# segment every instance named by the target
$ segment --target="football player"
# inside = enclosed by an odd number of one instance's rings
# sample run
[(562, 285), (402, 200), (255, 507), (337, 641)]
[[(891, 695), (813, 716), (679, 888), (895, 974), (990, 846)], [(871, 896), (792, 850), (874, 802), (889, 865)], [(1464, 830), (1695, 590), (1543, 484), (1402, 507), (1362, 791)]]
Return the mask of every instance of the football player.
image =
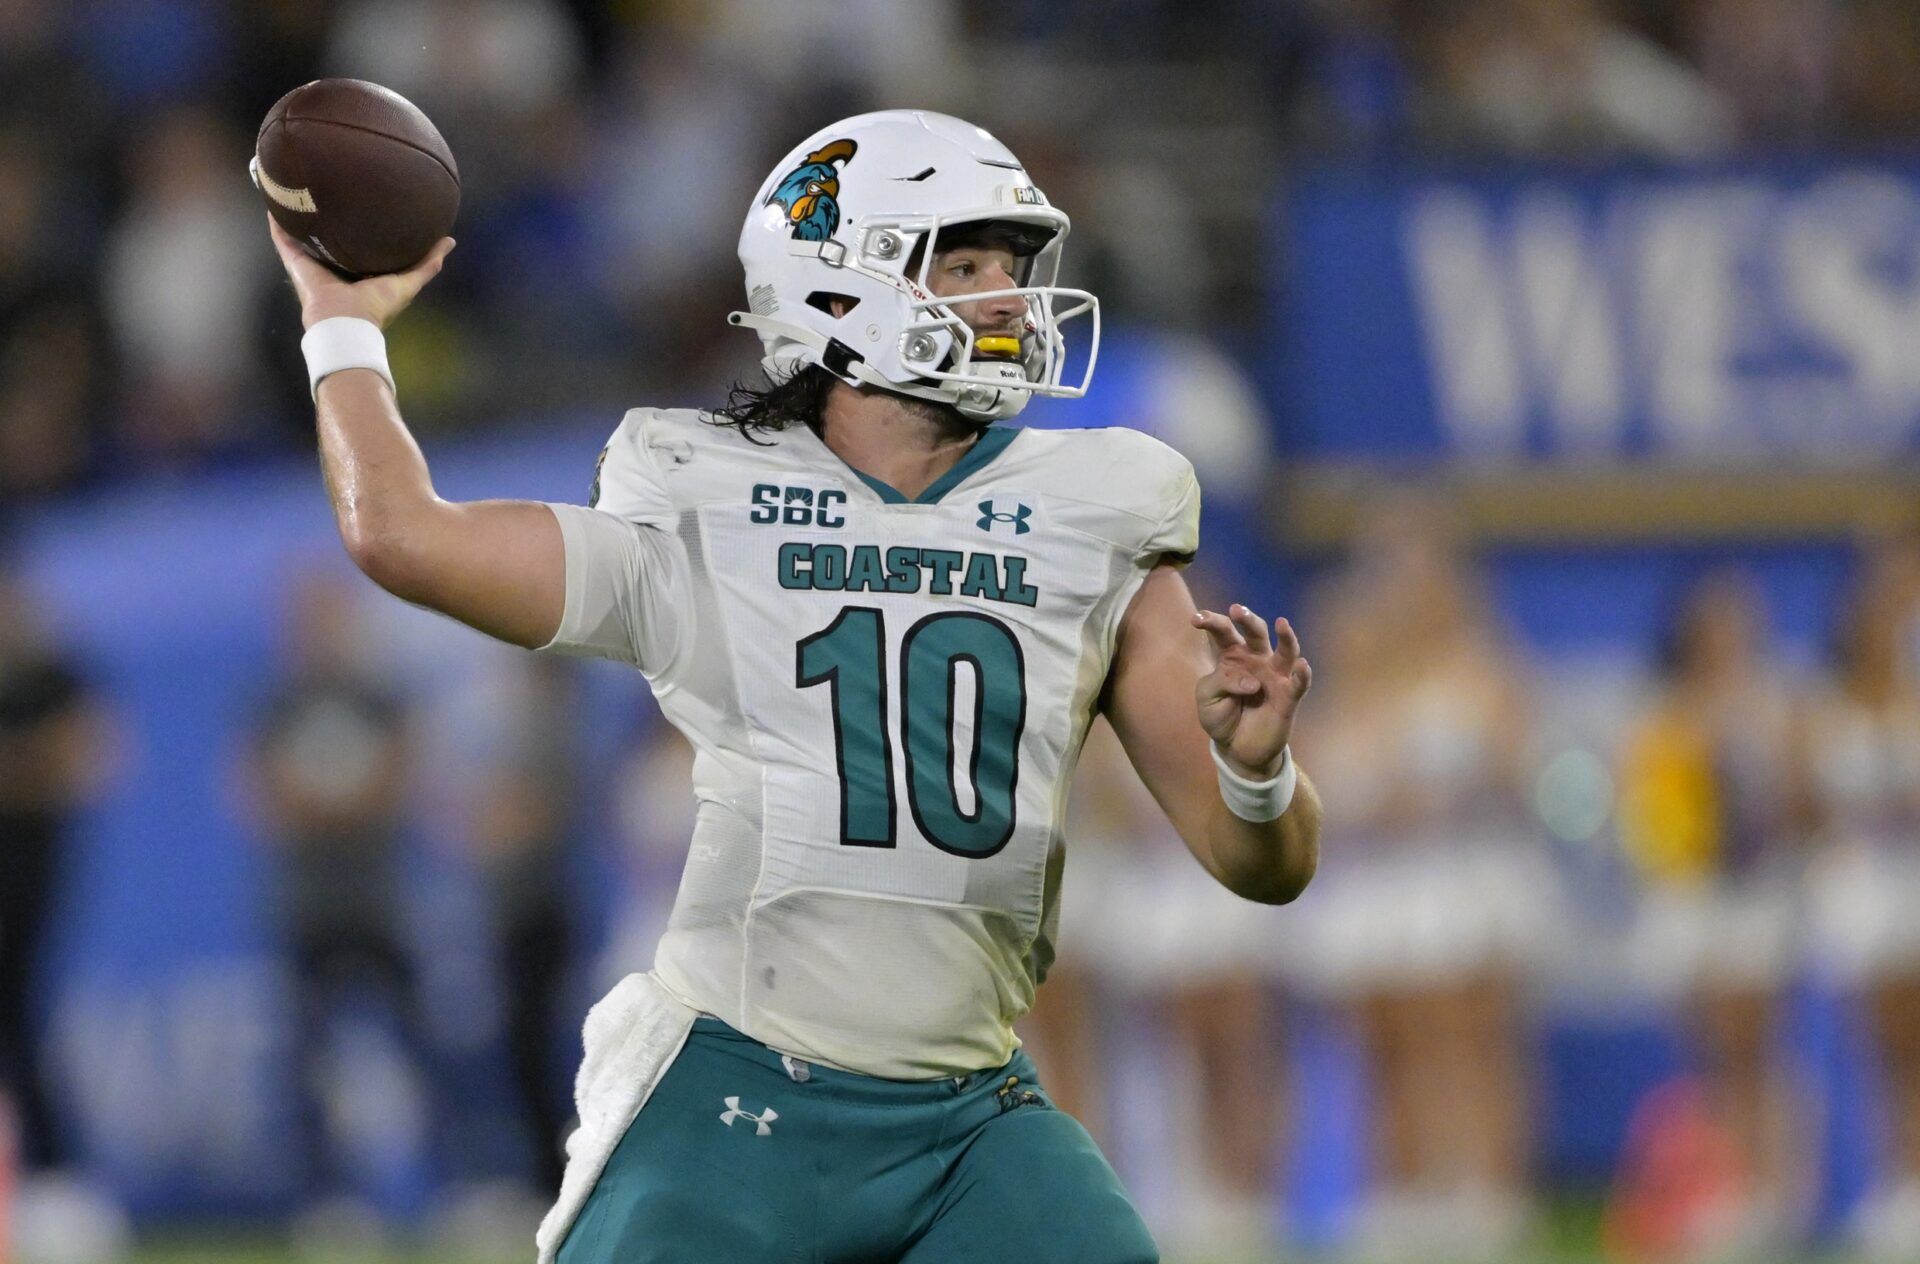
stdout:
[[(1153, 1260), (1157, 1250), (1110, 1167), (1078, 1123), (1053, 1107), (1012, 1032), (1053, 956), (1067, 783), (1092, 717), (1105, 713), (1144, 780), (1205, 869), (1246, 899), (1279, 904), (1299, 895), (1316, 867), (1320, 804), (1286, 745), (1311, 673), (1292, 628), (1243, 607), (1196, 612), (1179, 569), (1197, 546), (1199, 493), (1190, 463), (1159, 442), (1130, 430), (1046, 431), (1000, 427), (1035, 395), (1083, 395), (1098, 347), (1097, 301), (1056, 283), (1069, 218), (1048, 203), (1014, 155), (981, 128), (935, 113), (889, 110), (839, 122), (798, 145), (755, 194), (739, 240), (749, 304), (731, 320), (760, 334), (770, 384), (712, 411), (634, 409), (603, 451), (587, 506), (440, 500), (400, 416), (379, 333), (444, 265), (450, 239), (411, 272), (345, 283), (272, 230), (301, 302), (326, 480), (345, 547), (364, 571), (393, 593), (523, 647), (631, 662), (696, 749), (697, 822), (678, 899), (651, 973), (631, 975), (589, 1014), (568, 1175), (539, 1237), (542, 1262), (686, 1260)], [(1090, 330), (1086, 369), (1069, 383), (1062, 323), (1079, 316)]]

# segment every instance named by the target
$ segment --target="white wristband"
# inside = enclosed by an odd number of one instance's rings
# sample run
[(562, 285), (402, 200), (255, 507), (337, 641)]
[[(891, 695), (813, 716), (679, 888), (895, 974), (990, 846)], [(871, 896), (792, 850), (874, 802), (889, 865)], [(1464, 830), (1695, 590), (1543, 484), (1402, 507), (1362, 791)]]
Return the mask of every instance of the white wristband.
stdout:
[(1284, 747), (1281, 771), (1272, 779), (1262, 782), (1251, 781), (1235, 772), (1225, 761), (1217, 743), (1209, 742), (1209, 748), (1218, 773), (1220, 793), (1229, 810), (1241, 819), (1258, 823), (1270, 822), (1282, 816), (1291, 804), (1297, 784), (1297, 770), (1289, 749)]
[(300, 345), (308, 368), (311, 392), (317, 397), (317, 388), (322, 379), (331, 374), (345, 369), (364, 368), (376, 372), (398, 396), (388, 363), (384, 336), (378, 326), (368, 320), (352, 317), (332, 317), (320, 321), (307, 331)]

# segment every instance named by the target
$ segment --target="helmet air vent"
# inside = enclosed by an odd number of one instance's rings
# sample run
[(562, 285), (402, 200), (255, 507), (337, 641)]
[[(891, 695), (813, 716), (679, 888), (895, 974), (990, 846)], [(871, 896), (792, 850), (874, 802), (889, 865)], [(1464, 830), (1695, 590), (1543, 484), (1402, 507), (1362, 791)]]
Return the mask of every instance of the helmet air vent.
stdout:
[[(859, 305), (860, 299), (856, 296), (822, 290), (810, 292), (805, 301), (808, 305), (830, 316), (837, 318), (843, 317)], [(837, 312), (834, 307), (837, 302), (842, 306)]]

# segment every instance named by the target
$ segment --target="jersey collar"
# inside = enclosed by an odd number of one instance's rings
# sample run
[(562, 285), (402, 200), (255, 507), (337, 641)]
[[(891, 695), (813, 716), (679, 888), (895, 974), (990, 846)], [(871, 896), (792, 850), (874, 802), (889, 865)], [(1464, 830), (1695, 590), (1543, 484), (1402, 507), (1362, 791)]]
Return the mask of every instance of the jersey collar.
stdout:
[(915, 497), (909, 497), (890, 485), (846, 463), (817, 435), (808, 430), (817, 444), (876, 493), (886, 504), (933, 504), (967, 478), (997, 458), (1020, 433), (1020, 428), (996, 426), (984, 431), (969, 450), (946, 472)]

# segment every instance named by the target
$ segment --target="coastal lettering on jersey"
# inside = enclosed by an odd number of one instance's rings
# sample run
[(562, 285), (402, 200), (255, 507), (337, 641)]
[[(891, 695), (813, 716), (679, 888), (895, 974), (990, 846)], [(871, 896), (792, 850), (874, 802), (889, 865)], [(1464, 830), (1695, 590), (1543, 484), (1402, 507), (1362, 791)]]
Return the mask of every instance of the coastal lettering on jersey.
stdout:
[(926, 593), (981, 598), (1033, 607), (1039, 591), (1024, 577), (1029, 558), (1016, 554), (896, 546), (824, 544), (792, 541), (781, 544), (778, 554), (778, 580), (785, 589), (848, 592)]

